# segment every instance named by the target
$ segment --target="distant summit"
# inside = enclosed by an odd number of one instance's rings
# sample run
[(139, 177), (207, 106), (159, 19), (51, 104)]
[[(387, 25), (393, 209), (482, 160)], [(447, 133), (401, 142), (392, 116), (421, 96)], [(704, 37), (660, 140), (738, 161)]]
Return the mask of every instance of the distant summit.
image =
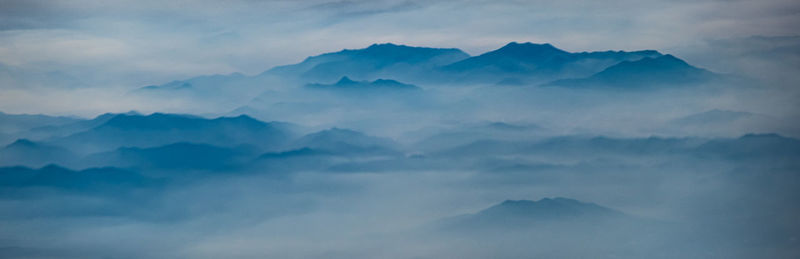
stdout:
[(620, 51), (586, 52), (572, 53), (559, 49), (548, 43), (538, 44), (528, 42), (524, 43), (512, 42), (498, 49), (444, 66), (439, 70), (445, 73), (455, 74), (452, 78), (458, 81), (495, 82), (500, 85), (520, 85), (524, 78), (532, 79), (532, 81), (539, 81), (551, 78), (583, 76), (588, 76), (620, 62), (636, 60), (648, 57), (657, 57), (662, 55), (656, 51), (638, 51), (630, 52)]
[(514, 219), (523, 220), (561, 220), (586, 217), (590, 217), (594, 218), (598, 217), (621, 216), (620, 212), (591, 203), (587, 203), (572, 199), (556, 197), (558, 198), (544, 198), (537, 201), (523, 200), (508, 200), (479, 212), (475, 215), (479, 217)]
[(414, 85), (402, 83), (394, 80), (384, 79), (378, 79), (370, 82), (368, 81), (355, 81), (344, 75), (340, 80), (333, 84), (308, 84), (307, 87), (315, 89), (332, 89), (351, 90), (374, 91), (412, 90), (421, 90), (420, 88)]
[(457, 48), (438, 48), (416, 47), (386, 43), (383, 44), (375, 44), (363, 49), (347, 49), (337, 52), (323, 54), (306, 58), (303, 62), (296, 64), (276, 67), (265, 72), (265, 74), (270, 74), (293, 77), (300, 77), (317, 81), (331, 81), (349, 75), (359, 78), (375, 79), (382, 77), (409, 77), (423, 75), (425, 70), (455, 62), (470, 56)]
[[(582, 86), (602, 85), (609, 86), (626, 86), (689, 84), (704, 82), (715, 77), (713, 73), (694, 67), (671, 55), (664, 55), (656, 50), (571, 52), (559, 48), (549, 43), (511, 42), (499, 48), (476, 56), (471, 56), (456, 48), (437, 48), (409, 46), (390, 43), (373, 44), (361, 49), (348, 49), (308, 57), (300, 63), (275, 67), (255, 76), (247, 76), (237, 73), (226, 75), (211, 75), (170, 82), (162, 85), (141, 87), (131, 93), (158, 96), (169, 94), (199, 98), (209, 102), (223, 101), (228, 99), (248, 99), (255, 93), (263, 92), (262, 86), (280, 84), (304, 85), (316, 88), (335, 89), (365, 88), (410, 89), (412, 85), (399, 82), (410, 82), (432, 85), (491, 85), (512, 87), (529, 85)], [(323, 84), (318, 82), (337, 82), (332, 84)], [(356, 81), (349, 78), (355, 78), (366, 81)]]
[(76, 157), (66, 149), (61, 147), (36, 142), (26, 139), (19, 139), (4, 147), (0, 148), (0, 165), (4, 166), (15, 165), (20, 165), (37, 167), (56, 162), (74, 161)]
[(278, 147), (289, 139), (291, 134), (285, 127), (284, 123), (263, 122), (244, 115), (233, 117), (222, 117), (211, 119), (187, 115), (156, 113), (148, 115), (130, 115), (120, 114), (115, 116), (104, 123), (91, 129), (53, 140), (57, 145), (74, 147), (83, 152), (94, 152), (111, 150), (121, 147), (137, 147), (144, 148), (155, 147), (180, 142), (189, 142), (199, 144), (206, 144), (224, 147), (238, 146), (243, 144), (252, 145), (266, 149)]
[(449, 229), (458, 230), (497, 229), (496, 230), (533, 227), (543, 224), (591, 224), (625, 219), (629, 217), (621, 212), (592, 203), (587, 203), (572, 199), (556, 197), (558, 198), (544, 198), (537, 201), (525, 200), (508, 200), (473, 214), (469, 214), (446, 219), (442, 222), (444, 227)]
[(664, 55), (654, 58), (644, 58), (634, 61), (625, 61), (610, 67), (588, 78), (560, 80), (552, 83), (549, 85), (582, 87), (601, 86), (644, 87), (662, 85), (678, 85), (707, 82), (713, 79), (715, 75), (709, 71), (692, 66), (686, 62), (671, 55)]
[(521, 43), (512, 42), (498, 49), (475, 57), (470, 58), (448, 65), (443, 68), (448, 71), (456, 71), (461, 72), (487, 68), (497, 72), (528, 72), (544, 66), (549, 62), (555, 62), (566, 57), (571, 54), (548, 44)]

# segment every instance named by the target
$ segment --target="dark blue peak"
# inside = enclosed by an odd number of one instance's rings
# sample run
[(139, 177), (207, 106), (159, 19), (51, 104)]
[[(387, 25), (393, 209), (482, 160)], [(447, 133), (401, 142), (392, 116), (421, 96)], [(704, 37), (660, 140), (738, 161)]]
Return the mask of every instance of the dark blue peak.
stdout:
[(359, 84), (359, 82), (353, 80), (346, 76), (343, 76), (335, 85), (339, 86), (352, 85)]
[(666, 54), (654, 59), (661, 60), (662, 60), (666, 62), (673, 62), (687, 64), (686, 62), (670, 54)]
[(378, 79), (374, 81), (355, 81), (346, 76), (344, 76), (335, 83), (333, 84), (320, 84), (318, 83), (305, 85), (308, 87), (320, 89), (340, 89), (363, 90), (371, 90), (369, 89), (377, 90), (381, 89), (390, 90), (394, 89), (399, 90), (414, 90), (419, 89), (416, 85), (406, 84), (394, 80), (386, 79)]
[(6, 146), (9, 147), (37, 147), (38, 145), (38, 144), (34, 142), (27, 139), (17, 139), (16, 141)]
[(129, 115), (121, 114), (113, 117), (104, 124), (106, 126), (120, 128), (161, 128), (173, 126), (190, 126), (196, 123), (200, 118), (178, 115), (159, 113), (155, 113), (146, 116), (138, 115)]
[(318, 139), (322, 138), (327, 139), (346, 139), (368, 137), (364, 133), (348, 129), (337, 128), (336, 127), (321, 131), (307, 135), (308, 138)]
[(400, 45), (391, 43), (375, 43), (366, 48), (368, 50), (374, 50), (372, 51), (379, 50), (389, 50), (399, 48), (412, 48), (412, 47), (404, 45)]
[(242, 125), (245, 125), (254, 127), (258, 127), (266, 125), (267, 123), (261, 121), (244, 114), (234, 117), (219, 117), (215, 119), (211, 120), (213, 121), (224, 122), (230, 122)]
[(632, 61), (639, 64), (646, 64), (652, 66), (667, 68), (686, 67), (693, 67), (683, 60), (668, 54), (653, 58), (644, 58), (638, 61)]
[(572, 199), (558, 197), (554, 198), (543, 198), (538, 201), (524, 200), (507, 200), (501, 203), (499, 206), (512, 207), (526, 207), (541, 206), (545, 207), (554, 206), (579, 206), (588, 205), (587, 203), (583, 203), (579, 201)]
[(548, 43), (540, 44), (536, 44), (528, 42), (522, 43), (512, 42), (496, 50), (489, 53), (515, 56), (520, 57), (537, 57), (554, 55), (563, 54), (570, 54), (563, 50), (557, 48)]
[(352, 51), (359, 51), (377, 53), (395, 52), (399, 51), (402, 52), (406, 51), (411, 52), (411, 51), (416, 52), (439, 53), (442, 52), (462, 52), (458, 49), (454, 48), (441, 48), (421, 47), (409, 46), (400, 44), (386, 43), (376, 43), (371, 45), (364, 49)]
[(563, 198), (544, 198), (537, 201), (523, 200), (507, 200), (497, 205), (482, 211), (483, 214), (508, 214), (518, 216), (531, 216), (535, 217), (542, 216), (575, 216), (609, 214), (615, 213), (613, 210), (599, 206), (595, 204), (581, 202), (573, 199)]
[[(465, 56), (469, 56), (461, 50), (452, 48), (448, 49), (440, 48), (417, 47), (402, 45), (398, 45), (390, 43), (384, 43), (382, 44), (374, 44), (364, 49), (344, 50), (340, 52), (331, 54), (339, 54), (352, 55), (351, 57), (378, 59), (385, 62), (418, 62), (430, 59), (443, 54), (456, 54)], [(322, 56), (329, 55), (327, 54), (323, 54)]]
[(221, 117), (214, 119), (209, 119), (188, 115), (183, 115), (159, 113), (155, 113), (146, 116), (140, 115), (127, 115), (123, 114), (115, 116), (102, 125), (104, 127), (110, 127), (124, 129), (196, 129), (208, 126), (212, 126), (220, 124), (231, 124), (256, 127), (260, 127), (266, 125), (265, 123), (252, 118), (246, 115), (242, 115), (235, 117)]

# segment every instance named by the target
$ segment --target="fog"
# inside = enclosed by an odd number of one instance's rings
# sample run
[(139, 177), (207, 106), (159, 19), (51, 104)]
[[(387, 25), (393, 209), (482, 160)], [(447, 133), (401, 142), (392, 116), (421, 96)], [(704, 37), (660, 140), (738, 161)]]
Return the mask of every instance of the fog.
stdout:
[(0, 258), (800, 258), (800, 202), (800, 96), (798, 70), (797, 4), (790, 1), (657, 1), (567, 2), (513, 1), (340, 1), (122, 2), (0, 1)]

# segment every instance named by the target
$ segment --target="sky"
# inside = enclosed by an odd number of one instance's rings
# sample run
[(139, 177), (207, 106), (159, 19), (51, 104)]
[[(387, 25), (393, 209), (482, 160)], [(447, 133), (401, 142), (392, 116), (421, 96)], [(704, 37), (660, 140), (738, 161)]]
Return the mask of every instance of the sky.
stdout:
[(348, 48), (361, 48), (377, 42), (391, 42), (410, 45), (460, 48), (473, 55), (497, 48), (511, 41), (549, 42), (565, 50), (578, 51), (615, 49), (630, 50), (643, 49), (678, 50), (710, 40), (753, 36), (793, 36), (800, 21), (800, 2), (784, 0), (750, 1), (634, 1), (626, 0), (600, 1), (332, 1), (103, 1), (81, 0), (75, 1), (1, 0), (0, 5), (0, 61), (4, 66), (32, 73), (57, 72), (79, 78), (82, 86), (119, 85), (158, 83), (203, 74), (258, 73), (276, 65), (299, 62), (307, 56)]

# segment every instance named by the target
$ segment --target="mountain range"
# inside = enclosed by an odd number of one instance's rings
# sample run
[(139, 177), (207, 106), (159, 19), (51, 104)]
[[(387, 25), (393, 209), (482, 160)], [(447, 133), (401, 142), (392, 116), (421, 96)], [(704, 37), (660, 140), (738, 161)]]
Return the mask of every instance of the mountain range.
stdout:
[(469, 55), (459, 49), (451, 48), (444, 49), (440, 48), (416, 47), (387, 43), (383, 44), (374, 44), (364, 49), (346, 50), (309, 57), (297, 64), (278, 66), (263, 73), (320, 81), (332, 81), (348, 75), (363, 79), (396, 78), (402, 79), (415, 78), (428, 74), (428, 70), (455, 62), (469, 57)]
[[(392, 86), (410, 89), (412, 85), (464, 84), (537, 85), (580, 87), (605, 86), (634, 87), (679, 84), (683, 85), (706, 82), (718, 78), (716, 74), (693, 66), (674, 56), (653, 50), (623, 51), (569, 52), (546, 43), (542, 44), (511, 42), (500, 48), (475, 56), (471, 56), (457, 48), (441, 48), (415, 47), (390, 43), (374, 44), (362, 49), (349, 49), (308, 57), (300, 63), (275, 67), (255, 76), (247, 76), (240, 74), (202, 76), (139, 88), (133, 93), (145, 93), (157, 91), (161, 94), (178, 92), (187, 95), (225, 90), (217, 96), (235, 93), (252, 95), (260, 86), (282, 84), (313, 86), (317, 88), (348, 88), (346, 86)], [(349, 77), (360, 78), (366, 82), (352, 81)], [(317, 83), (336, 81), (340, 81), (330, 85)]]
[(685, 62), (671, 55), (664, 55), (655, 58), (647, 57), (633, 61), (623, 61), (591, 76), (585, 78), (556, 80), (548, 85), (555, 86), (582, 87), (593, 87), (606, 86), (635, 88), (665, 86), (687, 85), (711, 81), (715, 76), (712, 72), (692, 66)]
[(150, 115), (132, 115), (120, 114), (93, 128), (67, 136), (51, 139), (47, 142), (62, 146), (68, 146), (81, 153), (91, 153), (109, 150), (121, 147), (153, 147), (182, 142), (189, 142), (222, 146), (233, 146), (248, 144), (267, 149), (280, 147), (290, 138), (291, 132), (286, 128), (289, 124), (262, 122), (245, 115), (234, 117), (222, 117), (214, 119), (208, 119), (187, 115), (155, 113)]
[(306, 87), (316, 89), (338, 91), (345, 91), (349, 90), (354, 91), (399, 91), (420, 90), (422, 89), (414, 85), (402, 83), (394, 80), (384, 79), (378, 79), (370, 82), (368, 81), (355, 81), (346, 76), (344, 76), (335, 83), (333, 84), (307, 84)]
[(544, 198), (537, 201), (525, 200), (507, 200), (499, 204), (490, 207), (473, 214), (467, 214), (445, 219), (440, 222), (440, 227), (451, 230), (462, 231), (505, 230), (520, 230), (548, 225), (559, 224), (577, 225), (584, 224), (602, 224), (611, 221), (618, 221), (631, 220), (630, 216), (618, 211), (592, 203), (588, 203), (566, 198), (557, 197), (555, 198)]

